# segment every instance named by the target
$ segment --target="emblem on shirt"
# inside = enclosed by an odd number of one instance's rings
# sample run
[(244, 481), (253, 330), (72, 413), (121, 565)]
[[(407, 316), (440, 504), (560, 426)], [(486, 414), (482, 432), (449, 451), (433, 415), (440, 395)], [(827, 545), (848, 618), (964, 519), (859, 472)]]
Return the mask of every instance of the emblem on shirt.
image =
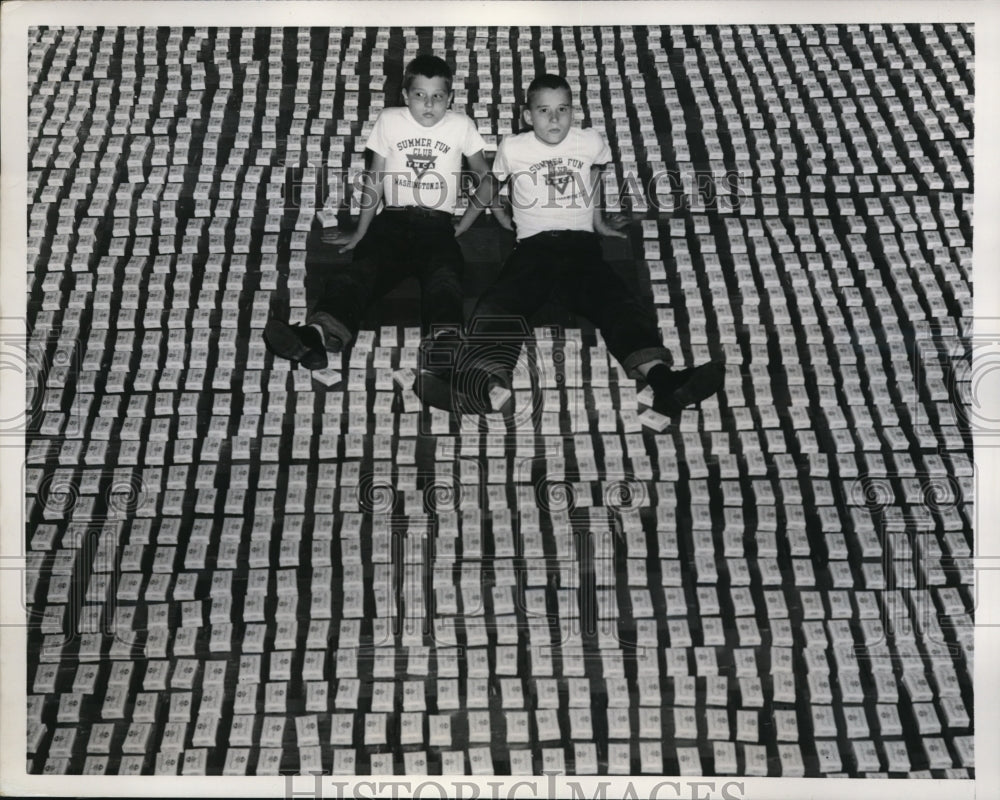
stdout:
[(567, 167), (562, 165), (550, 164), (549, 169), (545, 176), (545, 181), (547, 185), (552, 186), (558, 191), (560, 195), (563, 195), (573, 178), (573, 172)]
[(413, 152), (415, 153), (408, 153), (406, 157), (406, 165), (414, 171), (417, 179), (422, 178), (428, 171), (433, 169), (436, 163), (437, 156), (426, 152), (422, 153)]

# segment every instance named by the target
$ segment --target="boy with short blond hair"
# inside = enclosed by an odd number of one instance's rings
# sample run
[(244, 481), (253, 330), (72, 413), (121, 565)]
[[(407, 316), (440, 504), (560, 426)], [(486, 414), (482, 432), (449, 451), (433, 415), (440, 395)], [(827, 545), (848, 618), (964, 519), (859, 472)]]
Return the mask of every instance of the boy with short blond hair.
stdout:
[(441, 407), (460, 407), (464, 412), (498, 410), (509, 396), (509, 376), (520, 350), (519, 332), (531, 331), (526, 321), (546, 300), (555, 299), (597, 325), (609, 350), (633, 378), (644, 378), (654, 393), (653, 410), (674, 416), (687, 406), (699, 403), (721, 389), (724, 375), (721, 365), (714, 362), (678, 371), (668, 367), (669, 353), (663, 346), (652, 304), (630, 289), (623, 279), (603, 260), (600, 236), (625, 236), (607, 223), (598, 202), (600, 168), (611, 161), (611, 151), (598, 131), (575, 127), (571, 88), (563, 77), (548, 74), (537, 77), (528, 88), (523, 120), (532, 130), (502, 139), (493, 167), (497, 185), (509, 183), (513, 221), (500, 203), (494, 202), (494, 213), (501, 225), (516, 231), (517, 243), (493, 286), (480, 297), (469, 324), (470, 337), (449, 392), (438, 389)]

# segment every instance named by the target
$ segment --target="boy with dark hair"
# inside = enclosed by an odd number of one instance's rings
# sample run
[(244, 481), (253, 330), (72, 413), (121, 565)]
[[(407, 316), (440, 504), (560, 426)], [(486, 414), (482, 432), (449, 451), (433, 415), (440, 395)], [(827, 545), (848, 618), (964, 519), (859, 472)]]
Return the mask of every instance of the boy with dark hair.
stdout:
[[(484, 154), (485, 143), (472, 119), (448, 108), (452, 101), (452, 71), (446, 62), (433, 55), (419, 55), (408, 64), (404, 72), (402, 96), (405, 106), (384, 109), (376, 120), (366, 146), (371, 152), (371, 169), (366, 173), (358, 227), (352, 234), (340, 233), (332, 240), (353, 254), (351, 263), (336, 270), (327, 280), (324, 295), (311, 311), (303, 327), (274, 317), (264, 328), (264, 339), (272, 353), (314, 370), (327, 367), (327, 351), (338, 352), (353, 339), (370, 304), (413, 274), (421, 284), (422, 358), (433, 360), (436, 350), (439, 360), (449, 361), (463, 321), (462, 280), (464, 260), (456, 238), (467, 229), (479, 211), (468, 210), (456, 226), (451, 219), (457, 203), (463, 155), (477, 180), (476, 197), (481, 206), (493, 193)], [(376, 213), (383, 200), (386, 208)]]
[[(523, 119), (533, 130), (503, 138), (493, 166), (497, 186), (509, 182), (514, 224), (494, 194), (494, 212), (501, 225), (516, 232), (517, 242), (495, 283), (480, 297), (469, 324), (470, 338), (450, 386), (437, 385), (433, 404), (448, 408), (458, 405), (463, 411), (499, 409), (509, 396), (508, 383), (527, 327), (523, 322), (551, 297), (597, 325), (610, 351), (632, 377), (645, 379), (654, 392), (653, 410), (671, 416), (719, 391), (725, 378), (721, 364), (710, 363), (687, 369), (671, 370), (651, 305), (635, 294), (602, 258), (600, 236), (625, 237), (605, 221), (598, 201), (600, 167), (611, 160), (611, 151), (598, 131), (573, 126), (572, 91), (564, 78), (545, 73), (529, 85)], [(470, 208), (470, 215), (478, 214), (479, 208)]]

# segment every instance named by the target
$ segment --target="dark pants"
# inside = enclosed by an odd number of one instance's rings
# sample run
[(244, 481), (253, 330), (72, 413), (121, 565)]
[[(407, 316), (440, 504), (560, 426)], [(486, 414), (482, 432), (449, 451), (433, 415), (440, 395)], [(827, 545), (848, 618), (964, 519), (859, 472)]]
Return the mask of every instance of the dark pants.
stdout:
[(338, 268), (327, 277), (323, 296), (309, 316), (308, 323), (321, 325), (325, 331), (347, 343), (354, 338), (371, 304), (386, 294), (408, 277), (417, 276), (421, 289), (421, 319), (425, 334), (438, 325), (461, 326), (463, 320), (462, 289), (463, 257), (455, 236), (451, 215), (445, 212), (414, 207), (399, 209), (386, 209), (373, 220), (365, 236), (354, 250), (351, 263)]
[(603, 259), (599, 234), (579, 231), (548, 231), (519, 241), (505, 263), (498, 279), (479, 299), (469, 325), (472, 362), (487, 368), (510, 370), (516, 363), (522, 343), (532, 332), (527, 320), (550, 298), (559, 302), (572, 312), (588, 319), (598, 328), (610, 352), (632, 377), (639, 377), (636, 366), (655, 359), (668, 361), (669, 353), (662, 345), (652, 303), (636, 294)]

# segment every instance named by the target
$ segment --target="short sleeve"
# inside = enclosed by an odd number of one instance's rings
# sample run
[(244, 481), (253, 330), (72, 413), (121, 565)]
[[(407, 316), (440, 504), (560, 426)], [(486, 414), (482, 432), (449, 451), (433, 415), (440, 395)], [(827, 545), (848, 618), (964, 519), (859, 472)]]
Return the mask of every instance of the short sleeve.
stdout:
[(373, 125), (371, 133), (366, 143), (366, 147), (379, 155), (384, 157), (388, 156), (391, 148), (386, 135), (387, 124), (384, 110), (376, 119)]
[(594, 147), (595, 155), (592, 161), (593, 165), (603, 165), (609, 163), (612, 159), (612, 153), (604, 137), (596, 130), (590, 129), (594, 140)]
[(463, 155), (468, 157), (486, 149), (486, 142), (479, 133), (475, 123), (471, 118), (465, 117), (467, 124), (467, 131), (462, 150)]
[(509, 176), (510, 172), (510, 168), (507, 157), (507, 140), (505, 139), (500, 142), (497, 150), (492, 169), (495, 176), (501, 182), (505, 181)]

